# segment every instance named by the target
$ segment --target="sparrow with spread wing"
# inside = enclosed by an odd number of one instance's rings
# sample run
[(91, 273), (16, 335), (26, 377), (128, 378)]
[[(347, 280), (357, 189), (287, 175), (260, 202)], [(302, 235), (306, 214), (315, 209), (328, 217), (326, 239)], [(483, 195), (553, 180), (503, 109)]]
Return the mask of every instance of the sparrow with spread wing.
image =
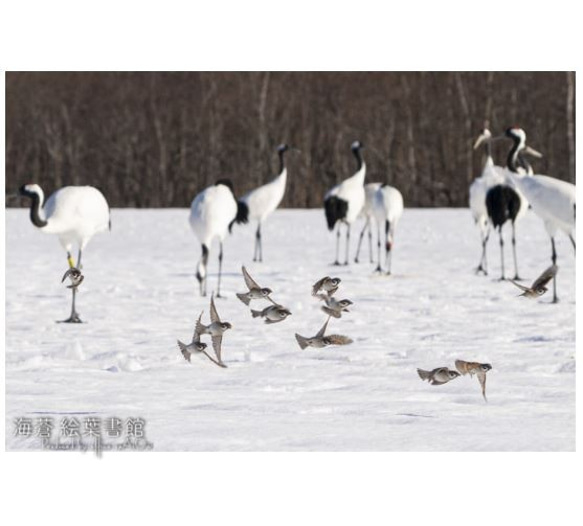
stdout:
[(427, 380), (431, 385), (441, 385), (446, 383), (460, 376), (460, 374), (456, 371), (451, 370), (446, 367), (440, 367), (429, 371), (423, 370), (418, 368), (417, 371), (419, 376), (423, 381)]
[(254, 279), (250, 275), (244, 266), (242, 266), (242, 271), (246, 285), (249, 290), (245, 293), (237, 293), (236, 295), (245, 305), (249, 305), (250, 301), (256, 299), (266, 299), (270, 301), (275, 305), (275, 303), (269, 296), (273, 291), (269, 288), (264, 288), (260, 287)]
[(200, 334), (196, 329), (201, 323), (202, 311), (196, 323), (196, 325), (191, 343), (186, 344), (177, 339), (178, 346), (182, 354), (186, 361), (191, 362), (191, 355), (199, 353), (204, 354), (207, 358), (220, 367), (226, 368), (226, 365), (221, 362), (216, 360), (206, 352), (207, 344), (200, 341)]
[(474, 374), (476, 374), (481, 386), (483, 396), (485, 401), (487, 402), (486, 393), (486, 373), (492, 369), (491, 364), (474, 362), (468, 362), (461, 360), (456, 360), (455, 365), (458, 371), (463, 375), (469, 374), (471, 377)]
[(524, 292), (518, 296), (523, 296), (529, 298), (536, 298), (545, 294), (547, 291), (546, 285), (556, 276), (558, 269), (557, 265), (553, 265), (548, 268), (534, 281), (530, 287), (526, 287), (513, 280), (509, 281)]
[(346, 336), (333, 334), (325, 336), (325, 332), (330, 318), (330, 316), (315, 336), (307, 337), (302, 336), (296, 333), (295, 336), (301, 349), (303, 350), (309, 346), (317, 348), (321, 348), (333, 345), (346, 345), (352, 343), (352, 339)]
[(315, 296), (317, 295), (319, 291), (323, 291), (325, 293), (329, 296), (332, 296), (337, 290), (341, 281), (338, 277), (333, 278), (326, 276), (322, 278), (315, 283), (312, 288), (312, 295)]
[(207, 326), (203, 325), (200, 320), (200, 316), (197, 322), (195, 331), (200, 335), (207, 334), (211, 335), (212, 344), (218, 361), (223, 367), (227, 367), (222, 363), (221, 350), (223, 335), (225, 331), (232, 328), (232, 325), (228, 322), (222, 322), (217, 312), (214, 300), (214, 296), (211, 296), (210, 307), (210, 314), (211, 324)]

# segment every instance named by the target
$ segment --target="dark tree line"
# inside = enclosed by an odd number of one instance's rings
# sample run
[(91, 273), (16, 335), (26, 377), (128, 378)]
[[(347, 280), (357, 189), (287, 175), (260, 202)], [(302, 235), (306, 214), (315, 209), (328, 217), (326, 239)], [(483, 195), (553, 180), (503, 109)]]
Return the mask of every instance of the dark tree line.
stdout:
[[(426, 72), (314, 73), (310, 72), (178, 73), (43, 73), (12, 72), (6, 74), (6, 193), (13, 193), (23, 182), (39, 182), (47, 194), (66, 184), (89, 184), (100, 187), (113, 207), (187, 207), (196, 193), (220, 178), (231, 177), (239, 195), (267, 181), (277, 170), (275, 147), (284, 141), (302, 151), (288, 156), (289, 176), (283, 207), (319, 207), (326, 189), (356, 171), (349, 145), (355, 138), (364, 142), (368, 182), (385, 181), (401, 189), (407, 206), (467, 206), (468, 185), (480, 172), (483, 152), (472, 152), (472, 145), (486, 118), (495, 134), (516, 123), (527, 131), (529, 143), (546, 156), (535, 164), (535, 171), (575, 182), (575, 73), (491, 72)], [(500, 142), (495, 149), (497, 164), (504, 164), (508, 143)]]

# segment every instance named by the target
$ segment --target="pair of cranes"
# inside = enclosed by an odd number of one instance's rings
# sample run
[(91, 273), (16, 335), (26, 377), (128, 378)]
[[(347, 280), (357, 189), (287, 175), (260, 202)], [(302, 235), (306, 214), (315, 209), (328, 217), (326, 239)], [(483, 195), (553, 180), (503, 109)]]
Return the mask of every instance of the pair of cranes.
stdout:
[(381, 226), (386, 227), (384, 236), (386, 273), (391, 274), (392, 250), (396, 227), (404, 208), (402, 195), (397, 189), (385, 183), (374, 183), (364, 184), (366, 173), (366, 165), (363, 160), (361, 150), (364, 146), (360, 141), (356, 141), (351, 144), (351, 149), (357, 161), (357, 171), (352, 176), (329, 190), (326, 194), (324, 200), (324, 207), (328, 227), (331, 232), (336, 227), (336, 250), (335, 265), (340, 265), (339, 256), (339, 249), (342, 223), (346, 228), (345, 258), (344, 265), (348, 265), (351, 224), (362, 215), (366, 221), (360, 234), (355, 262), (358, 263), (363, 238), (367, 229), (369, 234), (369, 252), (370, 262), (373, 263), (372, 248), (372, 223), (377, 225), (377, 234), (378, 262), (376, 271), (382, 272), (381, 259)]
[[(540, 157), (542, 154), (526, 145), (526, 132), (518, 127), (509, 127), (502, 136), (493, 137), (486, 126), (473, 147), (478, 148), (482, 143), (486, 145), (487, 153), (481, 176), (470, 185), (469, 202), (473, 217), (480, 230), (482, 253), (477, 271), (487, 274), (486, 246), (488, 241), (490, 225), (498, 230), (501, 256), (501, 279), (505, 279), (502, 226), (510, 220), (512, 231), (512, 241), (515, 271), (515, 280), (519, 279), (516, 253), (515, 224), (526, 212), (529, 206), (542, 220), (551, 241), (551, 259), (554, 266), (557, 260), (555, 240), (558, 230), (562, 230), (569, 238), (575, 251), (576, 247), (574, 236), (576, 213), (576, 190), (573, 184), (544, 175), (536, 175), (524, 155)], [(494, 165), (491, 153), (491, 143), (504, 138), (510, 139), (513, 143), (507, 158), (506, 168)], [(558, 301), (555, 277), (553, 281), (553, 303)]]

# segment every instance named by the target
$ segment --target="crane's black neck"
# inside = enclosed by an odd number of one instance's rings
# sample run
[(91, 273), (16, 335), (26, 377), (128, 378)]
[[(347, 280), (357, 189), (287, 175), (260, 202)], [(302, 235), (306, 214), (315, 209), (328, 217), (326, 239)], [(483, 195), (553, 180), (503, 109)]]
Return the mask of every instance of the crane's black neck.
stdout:
[(519, 162), (519, 153), (523, 146), (522, 141), (519, 137), (513, 137), (514, 144), (508, 154), (507, 162), (507, 166), (510, 171), (517, 173), (520, 165)]
[(40, 228), (45, 227), (48, 223), (47, 221), (41, 218), (40, 214), (41, 202), (40, 197), (37, 193), (32, 193), (28, 195), (31, 199), (30, 216), (32, 222), (35, 226)]
[(285, 168), (285, 160), (284, 158), (285, 150), (281, 150), (278, 152), (279, 156), (279, 173), (281, 174)]
[(359, 170), (361, 169), (363, 164), (363, 160), (360, 152), (360, 148), (353, 148), (352, 150), (355, 157), (356, 157), (357, 163), (357, 170)]

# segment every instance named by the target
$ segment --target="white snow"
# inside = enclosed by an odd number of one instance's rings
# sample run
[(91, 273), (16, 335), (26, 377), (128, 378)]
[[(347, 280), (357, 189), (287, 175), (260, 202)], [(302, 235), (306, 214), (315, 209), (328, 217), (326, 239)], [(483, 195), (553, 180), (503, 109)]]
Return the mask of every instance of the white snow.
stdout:
[[(367, 238), (363, 242), (362, 264), (333, 268), (335, 236), (327, 231), (323, 210), (277, 210), (263, 228), (264, 264), (252, 263), (255, 225), (236, 226), (225, 243), (223, 292), (229, 297), (216, 303), (221, 318), (234, 324), (222, 342), (226, 370), (196, 356), (189, 365), (179, 353), (175, 339), (190, 340), (197, 315), (204, 309), (207, 320), (209, 299), (199, 297), (194, 273), (201, 249), (188, 224), (188, 210), (112, 210), (112, 232), (96, 235), (84, 253), (84, 282), (77, 297), (83, 325), (56, 324), (69, 315), (70, 292), (60, 282), (67, 260), (56, 238), (34, 230), (25, 210), (6, 210), (6, 449), (38, 449), (39, 439), (13, 436), (15, 418), (53, 416), (56, 427), (63, 416), (141, 417), (146, 420), (146, 435), (156, 451), (362, 451), (508, 451), (575, 450), (575, 265), (571, 243), (560, 234), (557, 241), (559, 304), (550, 304), (551, 292), (534, 302), (517, 297), (518, 289), (508, 282), (499, 282), (498, 236), (492, 234), (488, 253), (491, 275), (483, 278), (472, 273), (480, 257), (479, 234), (467, 209), (406, 209), (396, 234), (392, 277), (377, 277), (368, 261)], [(326, 274), (343, 278), (337, 297), (354, 300), (351, 312), (329, 323), (329, 331), (353, 337), (353, 345), (300, 351), (293, 334), (314, 335), (326, 318), (310, 293), (311, 285)], [(550, 264), (550, 243), (541, 222), (531, 211), (518, 226), (519, 267), (529, 283)], [(269, 326), (254, 318), (234, 294), (245, 290), (240, 268), (243, 263), (260, 285), (274, 289), (273, 297), (294, 313), (286, 321)], [(483, 401), (476, 378), (462, 377), (442, 386), (431, 386), (417, 378), (416, 368), (453, 367), (455, 358), (492, 363), (487, 384), (489, 403)], [(209, 260), (209, 292), (216, 288), (217, 253), (214, 245)], [(352, 259), (362, 221), (352, 228)], [(507, 237), (506, 270), (512, 270), (511, 245)]]

